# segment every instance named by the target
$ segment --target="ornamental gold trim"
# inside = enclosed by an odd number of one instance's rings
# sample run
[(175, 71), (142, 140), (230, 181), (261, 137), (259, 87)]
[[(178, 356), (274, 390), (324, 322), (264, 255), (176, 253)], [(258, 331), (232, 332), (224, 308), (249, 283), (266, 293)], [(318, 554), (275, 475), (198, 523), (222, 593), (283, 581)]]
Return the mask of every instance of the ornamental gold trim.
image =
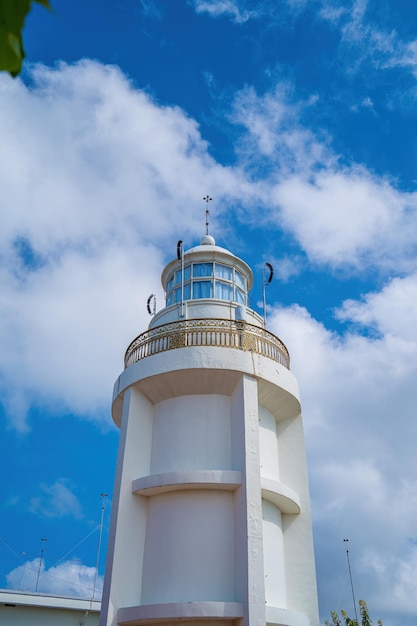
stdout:
[(139, 335), (127, 348), (125, 356), (125, 368), (149, 356), (171, 350), (199, 346), (223, 347), (252, 352), (274, 360), (289, 369), (290, 361), (288, 350), (281, 340), (273, 334), (264, 329), (242, 321), (216, 319), (199, 319), (173, 322), (155, 327)]

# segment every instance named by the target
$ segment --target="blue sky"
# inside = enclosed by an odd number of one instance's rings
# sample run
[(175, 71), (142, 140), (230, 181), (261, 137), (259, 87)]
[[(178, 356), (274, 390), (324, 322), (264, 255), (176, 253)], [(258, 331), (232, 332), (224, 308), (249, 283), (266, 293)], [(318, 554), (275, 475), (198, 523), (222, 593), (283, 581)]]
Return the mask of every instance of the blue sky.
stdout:
[[(268, 325), (288, 346), (301, 391), (310, 477), (321, 621), (335, 608), (352, 611), (344, 539), (348, 537), (356, 596), (367, 599), (372, 615), (388, 625), (414, 626), (417, 612), (416, 458), (417, 236), (417, 129), (417, 13), (412, 1), (320, 0), (243, 1), (235, 0), (130, 0), (91, 2), (53, 0), (53, 14), (37, 5), (28, 19), (25, 34), (27, 61), (20, 79), (0, 75), (0, 255), (0, 357), (2, 469), (0, 532), (0, 587), (34, 589), (42, 537), (47, 538), (39, 591), (88, 594), (94, 577), (102, 492), (108, 492), (103, 535), (107, 536), (118, 434), (110, 419), (111, 386), (122, 369), (124, 349), (150, 323), (145, 304), (150, 293), (157, 294), (158, 309), (163, 304), (159, 273), (175, 255), (178, 238), (191, 248), (204, 233), (204, 195), (211, 194), (211, 230), (218, 244), (233, 250), (253, 267), (256, 278), (250, 305), (259, 311), (263, 262), (274, 264), (275, 277), (268, 290)], [(105, 550), (101, 551), (100, 576), (104, 570)]]

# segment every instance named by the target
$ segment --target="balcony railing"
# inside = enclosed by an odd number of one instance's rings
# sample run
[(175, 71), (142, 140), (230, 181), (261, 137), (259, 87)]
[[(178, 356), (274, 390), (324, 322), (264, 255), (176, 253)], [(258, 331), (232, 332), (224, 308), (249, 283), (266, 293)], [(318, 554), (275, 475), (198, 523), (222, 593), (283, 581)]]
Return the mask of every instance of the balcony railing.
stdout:
[(279, 363), (289, 369), (290, 359), (287, 348), (276, 336), (262, 328), (244, 322), (221, 319), (194, 319), (185, 321), (178, 321), (158, 326), (138, 336), (128, 347), (125, 356), (125, 368), (140, 360), (152, 355), (179, 348), (199, 346), (207, 346), (231, 348), (253, 352), (269, 358)]

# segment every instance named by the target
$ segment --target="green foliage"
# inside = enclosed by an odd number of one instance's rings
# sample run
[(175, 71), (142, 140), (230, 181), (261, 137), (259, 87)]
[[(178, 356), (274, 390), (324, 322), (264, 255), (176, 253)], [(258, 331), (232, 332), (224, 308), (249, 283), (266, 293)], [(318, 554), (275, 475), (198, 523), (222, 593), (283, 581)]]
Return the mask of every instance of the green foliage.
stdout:
[[(341, 616), (340, 618), (337, 612), (331, 612), (331, 622), (328, 620), (324, 621), (326, 626), (372, 626), (372, 620), (371, 620), (366, 602), (363, 600), (359, 600), (360, 622), (355, 619), (351, 619), (344, 610), (341, 610)], [(381, 620), (378, 620), (378, 626), (383, 626)]]
[(7, 71), (14, 77), (18, 75), (21, 70), (22, 64), (25, 54), (23, 45), (22, 32), (24, 25), (26, 16), (29, 12), (33, 2), (37, 2), (50, 10), (49, 0), (0, 0), (0, 71)]
[(364, 600), (359, 600), (359, 604), (362, 623), (362, 626), (371, 626), (372, 622), (369, 616), (369, 614), (367, 606)]

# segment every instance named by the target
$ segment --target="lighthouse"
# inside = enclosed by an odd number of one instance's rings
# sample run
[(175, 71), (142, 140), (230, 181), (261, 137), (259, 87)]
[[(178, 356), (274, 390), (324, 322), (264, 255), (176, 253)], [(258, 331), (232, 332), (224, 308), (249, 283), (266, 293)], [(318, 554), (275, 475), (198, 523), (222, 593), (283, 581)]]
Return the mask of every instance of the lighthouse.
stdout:
[(186, 621), (187, 626), (318, 626), (317, 593), (306, 460), (298, 386), (290, 367), (289, 353), (280, 339), (265, 328), (264, 318), (249, 307), (248, 294), (254, 281), (250, 266), (228, 250), (217, 245), (207, 229), (199, 244), (186, 251), (179, 241), (176, 256), (163, 270), (161, 279), (166, 299), (164, 309), (154, 313), (148, 328), (127, 347), (124, 370), (115, 383), (112, 410), (113, 421), (121, 428), (100, 626), (171, 625)]

